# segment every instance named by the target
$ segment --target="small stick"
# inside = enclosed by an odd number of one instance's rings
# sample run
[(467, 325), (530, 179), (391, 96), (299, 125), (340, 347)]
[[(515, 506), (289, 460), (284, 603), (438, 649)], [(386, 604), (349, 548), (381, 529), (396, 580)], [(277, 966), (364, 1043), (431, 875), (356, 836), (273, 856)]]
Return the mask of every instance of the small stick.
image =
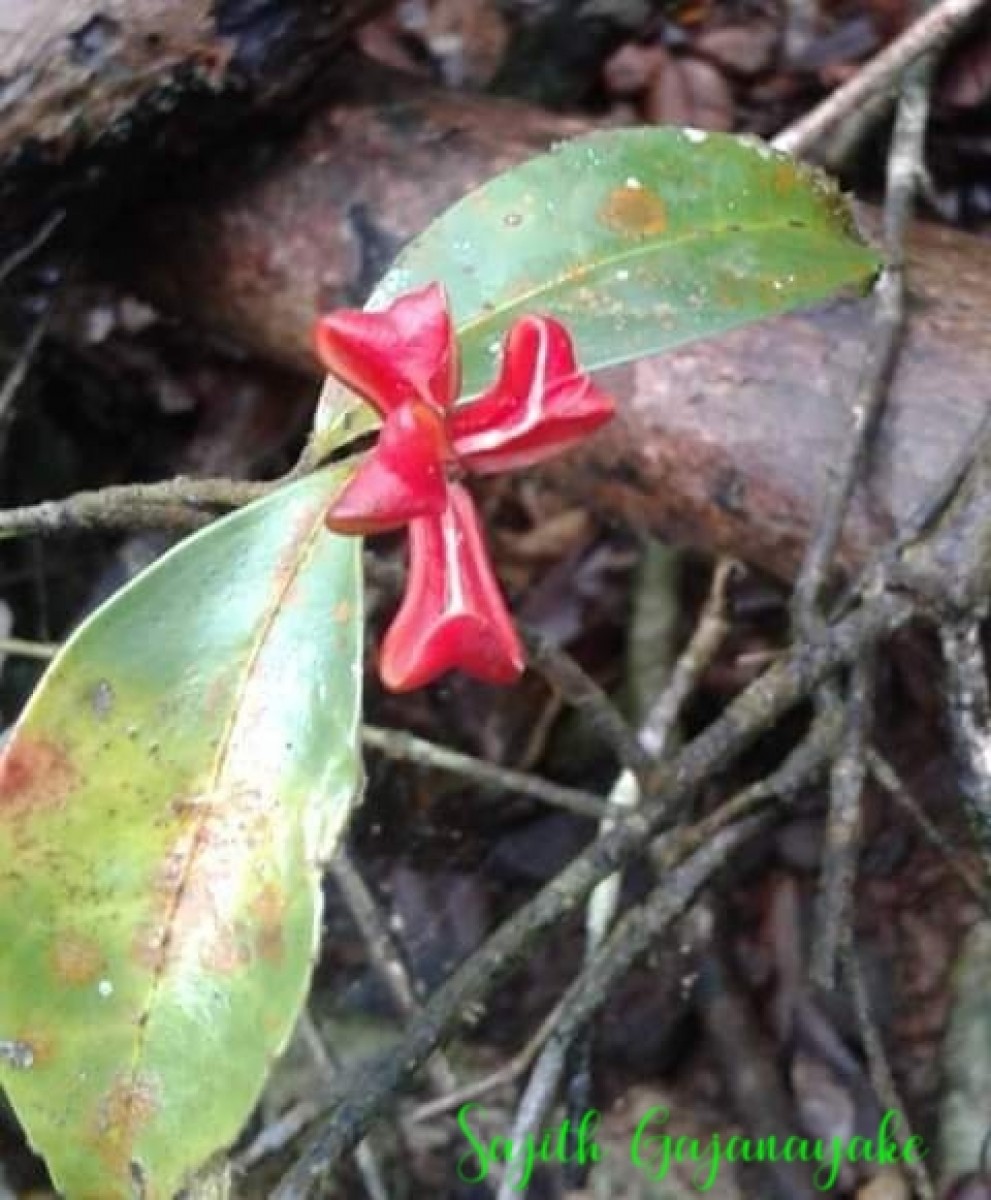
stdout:
[(50, 324), (53, 309), (49, 307), (35, 322), (17, 354), (0, 387), (0, 455), (6, 446), (9, 428), (14, 416), (14, 401), (29, 371)]
[[(726, 616), (726, 591), (735, 563), (723, 558), (715, 566), (708, 596), (693, 634), (675, 663), (666, 686), (652, 704), (638, 734), (640, 745), (655, 763), (663, 761), (668, 754), (680, 713), (703, 673), (715, 657), (729, 632), (729, 623)], [(542, 1061), (530, 1082), (537, 1094), (560, 1085), (560, 1071), (570, 1071), (568, 1107), (582, 1113), (591, 1107), (591, 1030), (585, 1030), (578, 1041), (557, 1059)], [(586, 911), (585, 961), (590, 962), (604, 941), (615, 919), (621, 896), (623, 874), (620, 870), (602, 881), (590, 895)], [(605, 812), (600, 823), (600, 837), (639, 805), (642, 793), (637, 779), (631, 771), (624, 770), (609, 793)], [(529, 1086), (521, 1101), (517, 1124), (525, 1123), (526, 1109), (539, 1113), (542, 1109), (530, 1095)]]
[(602, 798), (593, 793), (548, 782), (534, 775), (491, 763), (401, 731), (365, 725), (361, 731), (364, 744), (394, 760), (459, 775), (483, 786), (528, 796), (587, 818), (600, 819), (606, 809)]
[(584, 719), (590, 728), (611, 745), (621, 764), (639, 780), (645, 779), (652, 763), (644, 751), (636, 735), (608, 696), (574, 659), (539, 632), (523, 628), (523, 640), (529, 654), (529, 666), (540, 673)]
[(560, 1005), (558, 1003), (543, 1021), (536, 1032), (515, 1055), (496, 1070), (477, 1080), (468, 1083), (443, 1096), (420, 1105), (407, 1119), (410, 1123), (419, 1124), (430, 1121), (467, 1103), (476, 1100), (498, 1088), (512, 1083), (530, 1068), (540, 1050), (552, 1032), (560, 1014)]
[(33, 534), (45, 535), (81, 529), (197, 528), (215, 518), (212, 509), (234, 509), (266, 495), (280, 485), (281, 481), (252, 482), (227, 479), (194, 479), (181, 476), (161, 483), (118, 486), (76, 493), (63, 499), (0, 511), (0, 537)]
[(861, 801), (866, 770), (865, 753), (872, 710), (875, 672), (871, 655), (853, 669), (845, 711), (845, 728), (840, 750), (832, 766), (830, 786), (830, 801), (820, 882), (816, 903), (815, 928), (809, 971), (812, 982), (824, 991), (834, 991), (840, 948), (853, 908), (853, 890), (860, 850), (862, 826)]
[[(299, 1020), (299, 1032), (311, 1056), (325, 1078), (331, 1080), (339, 1073), (340, 1064), (335, 1059), (315, 1023), (310, 1012), (307, 1008)], [(378, 1160), (369, 1138), (365, 1137), (356, 1147), (355, 1158), (364, 1186), (371, 1200), (390, 1200)]]
[[(823, 622), (822, 597), (856, 484), (864, 469), (887, 396), (888, 386), (900, 349), (905, 309), (905, 236), (922, 167), (933, 59), (929, 54), (910, 70), (904, 79), (887, 166), (884, 229), (887, 264), (877, 292), (867, 354), (854, 394), (853, 422), (839, 467), (826, 496), (824, 514), (806, 551), (793, 596), (793, 621), (798, 634), (808, 636)], [(873, 699), (874, 671), (871, 655), (854, 667), (846, 700), (846, 729), (841, 750), (831, 772), (830, 803), (810, 967), (810, 979), (822, 990), (835, 989), (840, 949), (852, 908), (852, 896), (860, 843), (862, 789), (866, 772), (865, 751)], [(838, 686), (829, 682), (818, 697), (819, 708), (841, 704)]]
[(941, 852), (950, 871), (954, 873), (974, 899), (978, 901), (987, 912), (991, 913), (991, 894), (959, 861), (960, 850), (949, 841), (927, 815), (888, 760), (874, 746), (867, 750), (867, 764), (875, 779), (889, 794), (914, 820), (928, 841)]
[(900, 100), (888, 163), (884, 221), (884, 236), (887, 264), (876, 293), (867, 357), (856, 387), (853, 402), (853, 426), (824, 504), (825, 515), (807, 549), (795, 588), (794, 603), (799, 631), (807, 632), (809, 621), (816, 619), (821, 592), (843, 528), (853, 490), (865, 464), (900, 347), (905, 307), (905, 236), (921, 171), (933, 60), (929, 56), (908, 74)]
[[(843, 965), (853, 1004), (860, 1037), (867, 1059), (871, 1080), (875, 1091), (884, 1108), (898, 1112), (902, 1119), (902, 1126), (895, 1134), (896, 1141), (902, 1147), (912, 1135), (908, 1125), (906, 1112), (886, 1056), (881, 1035), (871, 1012), (870, 1002), (858, 955), (848, 933), (843, 946)], [(903, 1161), (904, 1166), (921, 1200), (935, 1200), (936, 1193), (932, 1179), (923, 1161), (914, 1155)]]
[(0, 285), (47, 242), (64, 220), (66, 215), (65, 210), (58, 210), (44, 222), (38, 230), (26, 241), (6, 258), (0, 265)]
[(824, 135), (845, 118), (855, 112), (875, 93), (895, 86), (898, 78), (912, 63), (928, 51), (938, 51), (976, 14), (984, 7), (984, 0), (943, 0), (919, 18), (846, 83), (808, 114), (778, 134), (773, 143), (777, 148), (796, 155), (804, 154)]
[(987, 870), (991, 873), (991, 694), (989, 688), (987, 663), (982, 644), (980, 623), (977, 618), (948, 619), (940, 625), (939, 631), (946, 670), (947, 702), (954, 745), (961, 767), (964, 797), (971, 824)]
[(0, 660), (5, 656), (21, 657), (47, 661), (53, 659), (59, 651), (60, 645), (56, 643), (41, 642), (13, 637), (0, 638)]

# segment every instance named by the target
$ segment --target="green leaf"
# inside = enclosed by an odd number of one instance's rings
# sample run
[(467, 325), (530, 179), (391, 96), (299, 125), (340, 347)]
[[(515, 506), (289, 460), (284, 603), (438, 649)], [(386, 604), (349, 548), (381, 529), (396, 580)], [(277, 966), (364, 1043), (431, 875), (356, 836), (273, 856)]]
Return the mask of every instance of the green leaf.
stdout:
[(34, 1146), (44, 1155), (59, 1189), (72, 1200), (169, 1200), (199, 1163), (237, 1137), (259, 1094), (272, 1059), (283, 1047), (303, 1003), (320, 930), (320, 867), (340, 835), (357, 787), (361, 649), (360, 540), (332, 536), (321, 525), (326, 501), (340, 483), (336, 473), (322, 472), (273, 494), (183, 542), (109, 601), (80, 628), (48, 671), (15, 730), (0, 773), (0, 1078)]
[[(529, 312), (550, 313), (565, 321), (576, 339), (583, 368), (594, 370), (827, 299), (845, 286), (865, 287), (876, 274), (880, 260), (858, 237), (845, 201), (830, 178), (755, 139), (666, 128), (608, 130), (570, 141), (490, 181), (449, 209), (403, 252), (369, 301), (369, 308), (381, 308), (398, 294), (437, 279), (447, 286), (461, 340), (465, 395), (476, 394), (494, 378), (502, 334), (517, 317)], [(355, 401), (333, 386), (325, 389), (316, 424), (318, 442), (334, 445)], [(370, 425), (363, 417), (349, 433)]]

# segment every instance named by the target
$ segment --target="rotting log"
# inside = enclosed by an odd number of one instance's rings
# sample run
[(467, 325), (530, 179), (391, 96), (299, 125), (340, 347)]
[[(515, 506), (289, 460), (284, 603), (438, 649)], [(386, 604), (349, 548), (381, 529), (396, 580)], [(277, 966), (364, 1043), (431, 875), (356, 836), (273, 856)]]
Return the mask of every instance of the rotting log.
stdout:
[[(473, 185), (554, 142), (590, 125), (505, 101), (445, 94), (401, 81), (386, 97), (338, 105), (319, 114), (278, 164), (234, 189), (227, 175), (217, 199), (161, 211), (135, 231), (143, 283), (158, 303), (237, 340), (260, 355), (311, 374), (316, 368), (308, 345), (313, 316), (321, 308), (360, 302), (402, 244)], [(794, 574), (850, 420), (850, 395), (864, 352), (866, 302), (849, 299), (810, 313), (782, 318), (604, 374), (620, 403), (621, 419), (582, 449), (542, 469), (545, 476), (608, 515), (697, 546), (738, 556), (786, 579)], [(991, 244), (953, 231), (919, 223), (910, 244), (911, 320), (870, 474), (855, 497), (840, 554), (848, 567), (863, 559), (923, 497), (970, 438), (991, 398)], [(163, 251), (149, 262), (151, 245)]]
[(150, 156), (166, 148), (186, 150), (228, 129), (249, 115), (278, 109), (299, 97), (326, 70), (329, 59), (352, 28), (384, 5), (385, 0), (141, 0), (3, 0), (0, 31), (0, 235), (8, 245), (61, 204), (77, 203), (80, 193), (93, 194), (113, 188), (117, 194), (136, 183)]

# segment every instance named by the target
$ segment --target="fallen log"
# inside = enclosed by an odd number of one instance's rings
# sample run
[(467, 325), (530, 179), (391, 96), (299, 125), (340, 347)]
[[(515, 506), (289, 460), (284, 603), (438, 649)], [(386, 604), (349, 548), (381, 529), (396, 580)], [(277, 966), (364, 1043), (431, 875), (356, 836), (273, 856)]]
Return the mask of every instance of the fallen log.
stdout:
[[(9, 243), (58, 204), (111, 183), (116, 191), (137, 179), (153, 153), (196, 145), (250, 115), (282, 106), (318, 77), (346, 34), (379, 7), (384, 0), (218, 0), (5, 0), (0, 30), (0, 232)], [(109, 177), (123, 168), (125, 179)]]
[[(402, 244), (465, 191), (504, 168), (589, 125), (509, 102), (445, 94), (401, 81), (384, 97), (338, 105), (318, 115), (278, 165), (234, 188), (227, 174), (215, 200), (162, 210), (135, 232), (141, 282), (158, 303), (238, 340), (251, 351), (306, 373), (316, 371), (308, 340), (313, 317), (319, 309), (360, 302)], [(828, 477), (851, 419), (850, 396), (864, 352), (865, 302), (852, 300), (784, 318), (606, 373), (605, 381), (620, 401), (621, 419), (583, 450), (545, 468), (544, 474), (603, 512), (667, 537), (742, 558), (786, 579), (793, 575), (820, 508)], [(841, 550), (841, 561), (850, 568), (887, 537), (938, 480), (979, 424), (991, 394), (991, 244), (947, 229), (918, 224), (910, 248), (911, 311), (906, 340), (869, 476), (856, 493)]]

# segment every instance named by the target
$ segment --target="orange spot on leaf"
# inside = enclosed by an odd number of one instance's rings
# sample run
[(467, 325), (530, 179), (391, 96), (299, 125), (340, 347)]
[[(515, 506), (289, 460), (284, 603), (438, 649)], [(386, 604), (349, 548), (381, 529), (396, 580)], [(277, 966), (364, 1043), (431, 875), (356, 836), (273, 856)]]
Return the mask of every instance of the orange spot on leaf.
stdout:
[(267, 883), (259, 892), (250, 904), (251, 915), (257, 920), (255, 944), (258, 955), (262, 960), (275, 964), (282, 962), (285, 952), (285, 941), (284, 936), (287, 902), (285, 891), (275, 883)]
[(133, 1157), (134, 1146), (141, 1133), (157, 1112), (159, 1105), (158, 1077), (139, 1073), (118, 1080), (104, 1096), (98, 1101), (91, 1127), (91, 1140), (99, 1157), (116, 1173), (125, 1175)]
[(67, 931), (57, 936), (50, 953), (50, 962), (53, 975), (58, 983), (73, 986), (83, 986), (93, 983), (104, 972), (105, 958), (99, 944), (89, 936), (73, 931)]
[(56, 807), (65, 802), (75, 783), (76, 773), (64, 748), (48, 740), (21, 734), (14, 739), (0, 756), (0, 817), (16, 816), (36, 810)]
[(666, 230), (668, 222), (666, 206), (658, 195), (647, 188), (627, 184), (612, 191), (601, 208), (598, 215), (601, 222), (610, 229), (621, 234), (643, 236), (658, 235)]
[(235, 930), (218, 929), (215, 937), (200, 948), (200, 961), (204, 969), (223, 975), (229, 975), (249, 965), (251, 961), (251, 951)]
[(797, 171), (792, 164), (784, 162), (777, 165), (774, 170), (772, 188), (777, 195), (782, 196), (795, 189), (798, 181)]

